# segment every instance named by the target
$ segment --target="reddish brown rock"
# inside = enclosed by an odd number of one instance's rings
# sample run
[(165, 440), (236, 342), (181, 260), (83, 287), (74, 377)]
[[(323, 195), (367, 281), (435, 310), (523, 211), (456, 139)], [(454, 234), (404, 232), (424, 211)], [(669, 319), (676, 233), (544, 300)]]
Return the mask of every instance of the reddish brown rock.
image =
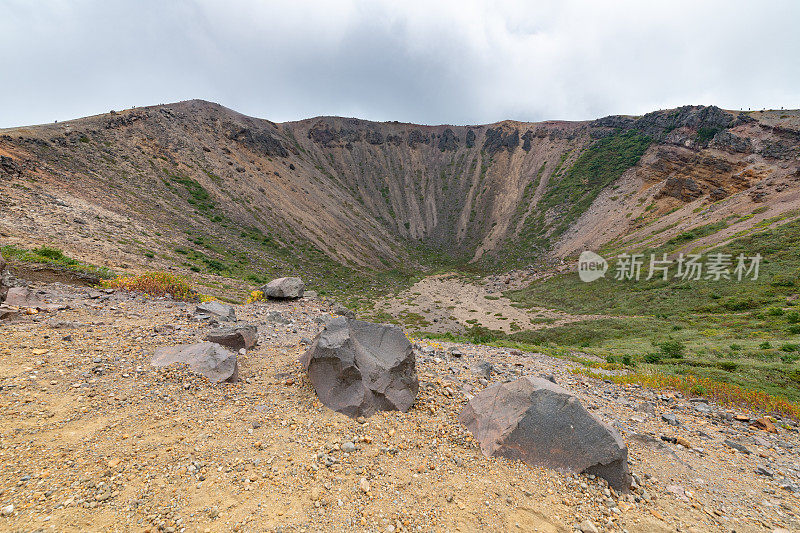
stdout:
[(229, 326), (217, 328), (211, 331), (205, 336), (204, 340), (222, 345), (236, 350), (243, 349), (252, 349), (257, 343), (257, 328), (253, 325), (238, 325), (236, 326)]
[(751, 421), (750, 425), (755, 428), (761, 430), (771, 433), (777, 434), (778, 430), (771, 420), (765, 417)]
[(473, 433), (485, 456), (501, 456), (566, 472), (583, 472), (597, 475), (606, 479), (613, 488), (620, 491), (629, 491), (631, 480), (627, 460), (627, 448), (618, 432), (585, 410), (576, 397), (561, 387), (547, 380), (533, 377), (524, 377), (512, 382), (493, 385), (473, 397), (460, 413), (459, 420)]

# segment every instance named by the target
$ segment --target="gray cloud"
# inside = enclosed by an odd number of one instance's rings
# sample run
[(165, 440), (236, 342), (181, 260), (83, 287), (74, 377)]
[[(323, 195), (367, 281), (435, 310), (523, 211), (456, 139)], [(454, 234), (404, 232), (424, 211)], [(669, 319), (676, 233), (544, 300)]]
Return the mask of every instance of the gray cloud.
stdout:
[(793, 2), (712, 1), (628, 2), (564, 1), (542, 2), (512, 1), (357, 1), (293, 2), (182, 0), (105, 1), (0, 0), (0, 127), (50, 122), (124, 108), (198, 98), (215, 101), (244, 113), (279, 121), (322, 115), (340, 115), (424, 123), (484, 123), (502, 120), (584, 119), (619, 113), (635, 114), (690, 103), (714, 104), (729, 108), (800, 107), (800, 31), (800, 4)]

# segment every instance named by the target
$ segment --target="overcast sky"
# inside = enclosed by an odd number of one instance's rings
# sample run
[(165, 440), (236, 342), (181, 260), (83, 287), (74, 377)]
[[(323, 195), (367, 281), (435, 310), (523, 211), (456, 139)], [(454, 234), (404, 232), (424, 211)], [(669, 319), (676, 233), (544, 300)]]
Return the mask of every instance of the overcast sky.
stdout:
[(792, 1), (556, 1), (337, 1), (301, 2), (181, 0), (0, 0), (0, 127), (50, 122), (131, 107), (198, 98), (217, 102), (249, 115), (281, 121), (324, 115), (335, 115), (423, 123), (478, 124), (502, 120), (587, 119), (613, 114), (634, 114), (686, 104), (714, 104), (728, 108), (800, 108), (800, 2)]

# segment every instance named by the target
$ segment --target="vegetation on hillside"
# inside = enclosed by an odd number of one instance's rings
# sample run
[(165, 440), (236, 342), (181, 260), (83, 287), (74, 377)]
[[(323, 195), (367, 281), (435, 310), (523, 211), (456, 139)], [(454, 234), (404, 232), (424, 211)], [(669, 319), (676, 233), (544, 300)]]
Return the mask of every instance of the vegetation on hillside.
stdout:
[(582, 322), (545, 330), (514, 333), (508, 340), (529, 344), (580, 351), (617, 363), (627, 361), (630, 367), (675, 376), (694, 376), (765, 392), (795, 400), (800, 399), (800, 240), (800, 222), (791, 222), (776, 228), (740, 238), (727, 245), (713, 249), (713, 253), (752, 256), (758, 253), (763, 256), (758, 279), (728, 280), (662, 278), (656, 275), (648, 281), (646, 268), (639, 280), (615, 280), (614, 273), (616, 263), (612, 261), (607, 276), (591, 283), (583, 283), (575, 273), (560, 275), (507, 294), (525, 306), (543, 306), (575, 313), (604, 314), (617, 317)]
[(159, 297), (168, 296), (176, 300), (187, 301), (195, 301), (199, 299), (198, 293), (192, 289), (188, 281), (181, 276), (164, 272), (150, 272), (136, 276), (125, 276), (105, 281), (101, 285), (106, 288), (111, 288), (139, 292), (152, 297)]
[[(636, 131), (630, 130), (616, 133), (593, 142), (569, 165), (570, 152), (565, 152), (551, 175), (546, 189), (536, 208), (528, 214), (518, 235), (509, 237), (503, 250), (495, 256), (487, 256), (483, 264), (492, 269), (506, 269), (524, 265), (541, 260), (544, 254), (557, 240), (592, 204), (603, 189), (613, 183), (627, 170), (636, 165), (652, 142), (651, 138)], [(531, 189), (526, 189), (525, 197), (529, 202), (541, 176), (542, 167)]]
[(110, 269), (94, 265), (74, 259), (64, 254), (62, 250), (48, 246), (42, 246), (37, 248), (31, 249), (10, 245), (0, 247), (0, 250), (5, 258), (11, 262), (17, 262), (44, 265), (59, 269), (85, 274), (100, 279), (109, 279), (114, 277), (114, 273)]

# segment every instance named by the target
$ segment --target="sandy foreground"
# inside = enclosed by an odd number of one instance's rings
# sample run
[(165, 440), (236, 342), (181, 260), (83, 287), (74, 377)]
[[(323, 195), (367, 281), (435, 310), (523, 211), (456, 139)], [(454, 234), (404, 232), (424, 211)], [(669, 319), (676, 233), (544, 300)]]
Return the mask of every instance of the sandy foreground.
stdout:
[[(758, 430), (732, 417), (754, 418), (763, 414), (700, 405), (678, 395), (613, 384), (572, 374), (575, 364), (541, 355), (487, 347), (418, 341), (419, 397), (409, 413), (391, 412), (356, 421), (321, 406), (297, 360), (327, 315), (328, 307), (318, 300), (236, 306), (237, 319), (259, 325), (260, 345), (239, 358), (241, 381), (235, 384), (213, 384), (183, 368), (154, 369), (148, 364), (155, 347), (201, 341), (210, 325), (190, 317), (194, 305), (54, 284), (39, 286), (48, 301), (67, 305), (65, 310), (23, 316), (0, 324), (0, 531), (397, 531), (630, 531), (800, 531), (800, 437), (795, 423), (778, 420), (778, 434)], [(629, 447), (629, 460), (639, 488), (619, 496), (600, 479), (549, 471), (502, 459), (486, 458), (456, 418), (469, 395), (491, 384), (521, 375), (553, 375), (558, 383), (578, 396), (590, 411), (618, 428)], [(680, 425), (669, 425), (663, 415), (673, 414)]]

